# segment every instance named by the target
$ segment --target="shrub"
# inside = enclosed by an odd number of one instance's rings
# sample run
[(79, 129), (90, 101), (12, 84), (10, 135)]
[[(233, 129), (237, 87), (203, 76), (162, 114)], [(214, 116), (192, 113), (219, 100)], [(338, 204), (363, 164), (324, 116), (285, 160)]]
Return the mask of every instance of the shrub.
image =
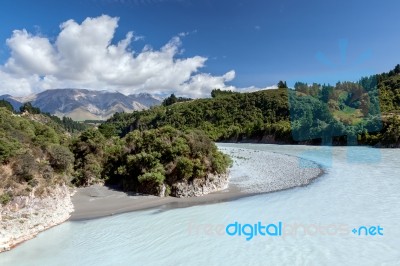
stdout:
[(144, 183), (147, 182), (155, 184), (162, 184), (165, 179), (165, 177), (162, 173), (158, 172), (149, 172), (139, 176), (138, 179), (140, 183)]
[(9, 159), (16, 154), (16, 152), (20, 147), (19, 143), (14, 140), (10, 140), (5, 138), (0, 137), (0, 163), (4, 163), (8, 162)]
[(53, 173), (53, 168), (48, 165), (46, 165), (40, 168), (42, 169), (40, 170), (42, 174), (42, 177), (46, 179), (47, 180), (51, 180), (53, 177), (54, 171)]
[(204, 164), (202, 163), (200, 159), (196, 159), (192, 162), (194, 163), (193, 170), (193, 178), (201, 178), (205, 177), (206, 173), (206, 168)]
[(63, 146), (57, 145), (53, 145), (48, 149), (49, 159), (50, 165), (57, 171), (64, 172), (71, 166), (74, 161), (74, 156), (71, 151), (67, 148)]
[(11, 201), (12, 199), (12, 195), (8, 192), (5, 193), (1, 195), (0, 196), (0, 203), (1, 205), (5, 205)]
[(71, 181), (75, 184), (79, 186), (87, 186), (92, 184), (97, 183), (100, 181), (101, 175), (103, 168), (102, 163), (98, 161), (98, 160), (95, 155), (91, 154), (89, 154), (85, 157), (85, 161), (80, 168), (76, 169), (75, 174), (75, 178)]
[(177, 161), (176, 167), (178, 178), (179, 179), (184, 179), (188, 180), (189, 179), (193, 176), (193, 172), (194, 164), (189, 158), (183, 157), (179, 157)]
[(39, 183), (37, 179), (33, 178), (32, 179), (28, 181), (28, 185), (30, 185), (32, 187), (36, 187)]
[(18, 177), (20, 181), (25, 181), (27, 182), (33, 179), (33, 175), (36, 171), (37, 169), (37, 165), (35, 161), (35, 159), (31, 154), (27, 153), (17, 156), (16, 160), (13, 165), (13, 173)]
[(231, 165), (232, 161), (227, 155), (220, 153), (215, 153), (213, 157), (211, 158), (212, 168), (215, 172), (220, 174), (226, 172), (226, 168)]
[(140, 182), (140, 187), (138, 187), (138, 191), (143, 193), (157, 195), (163, 196), (165, 195), (160, 195), (163, 183), (164, 183), (165, 177), (161, 172), (153, 171), (155, 172), (148, 172), (138, 177), (138, 181)]

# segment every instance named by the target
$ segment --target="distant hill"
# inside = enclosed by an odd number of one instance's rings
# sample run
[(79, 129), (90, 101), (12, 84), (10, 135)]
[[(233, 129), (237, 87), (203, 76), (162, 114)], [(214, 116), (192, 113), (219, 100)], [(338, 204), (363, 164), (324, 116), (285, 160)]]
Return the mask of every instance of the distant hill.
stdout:
[(22, 105), (23, 103), (18, 100), (14, 99), (14, 97), (8, 94), (4, 95), (2, 95), (0, 96), (0, 100), (4, 100), (3, 99), (7, 101), (12, 105), (15, 110), (19, 110), (19, 109)]
[(76, 120), (103, 120), (107, 119), (117, 112), (130, 112), (138, 110), (145, 110), (152, 106), (161, 104), (161, 99), (155, 97), (148, 93), (132, 94), (128, 96), (118, 92), (97, 91), (82, 89), (52, 89), (27, 97), (14, 97), (10, 95), (1, 95), (0, 99), (4, 99), (10, 102), (17, 111), (24, 102), (31, 102), (33, 106), (40, 108), (44, 112), (59, 116), (66, 116)]

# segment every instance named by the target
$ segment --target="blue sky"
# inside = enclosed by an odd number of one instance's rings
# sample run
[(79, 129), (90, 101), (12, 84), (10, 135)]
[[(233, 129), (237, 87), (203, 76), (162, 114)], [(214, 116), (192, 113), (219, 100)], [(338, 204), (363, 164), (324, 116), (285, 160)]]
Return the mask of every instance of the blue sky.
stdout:
[[(189, 58), (199, 56), (207, 59), (190, 73), (191, 77), (199, 72), (215, 77), (221, 77), (233, 69), (235, 78), (226, 78), (221, 81), (228, 88), (264, 88), (275, 84), (280, 80), (286, 80), (290, 86), (296, 81), (334, 83), (338, 80), (348, 79), (355, 80), (360, 76), (390, 70), (400, 62), (399, 1), (332, 1), (310, 0), (305, 1), (293, 0), (272, 1), (180, 0), (107, 0), (55, 1), (46, 0), (28, 1), (15, 0), (2, 2), (0, 13), (0, 63), (3, 67), (2, 71), (13, 77), (38, 74), (38, 79), (53, 75), (57, 81), (43, 86), (36, 82), (31, 84), (30, 92), (70, 83), (59, 82), (62, 78), (51, 72), (36, 73), (31, 69), (15, 74), (16, 70), (6, 66), (11, 56), (12, 47), (5, 42), (12, 37), (14, 30), (26, 29), (30, 36), (38, 36), (48, 39), (51, 44), (55, 43), (60, 31), (60, 24), (71, 19), (80, 24), (88, 17), (95, 18), (105, 14), (112, 18), (119, 18), (117, 26), (111, 40), (112, 44), (118, 44), (132, 30), (135, 37), (129, 44), (127, 49), (139, 53), (146, 45), (150, 45), (154, 51), (158, 51), (175, 37), (180, 35), (179, 50), (173, 56), (174, 60)], [(150, 85), (146, 87), (124, 83), (125, 88), (116, 88), (122, 91), (134, 92), (152, 89)], [(188, 90), (196, 90), (196, 86), (187, 85), (184, 89), (176, 89), (180, 93), (196, 97), (208, 92), (206, 88), (197, 94)], [(104, 83), (81, 83), (92, 88), (99, 86), (115, 88), (117, 82), (112, 84)], [(0, 84), (0, 92), (6, 92), (6, 84)], [(166, 85), (163, 91), (175, 90)], [(23, 94), (26, 90), (21, 89), (19, 93)], [(155, 93), (163, 93), (159, 89)], [(184, 81), (193, 84), (190, 80)]]

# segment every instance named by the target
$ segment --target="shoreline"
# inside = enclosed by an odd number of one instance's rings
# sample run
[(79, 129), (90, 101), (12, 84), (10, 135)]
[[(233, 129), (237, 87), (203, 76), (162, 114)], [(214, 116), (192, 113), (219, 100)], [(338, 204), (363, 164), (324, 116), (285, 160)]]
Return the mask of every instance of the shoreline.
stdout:
[(0, 253), (6, 251), (10, 250), (19, 245), (35, 237), (40, 233), (64, 222), (69, 219), (70, 213), (74, 210), (71, 198), (74, 193), (71, 189), (64, 185), (56, 186), (50, 194), (43, 198), (38, 198), (34, 196), (34, 191), (31, 192), (29, 196), (20, 196), (13, 199), (14, 200), (4, 207), (0, 206), (0, 226), (5, 230), (0, 231)]
[[(79, 221), (106, 217), (134, 211), (139, 211), (153, 209), (167, 210), (209, 204), (238, 200), (242, 198), (276, 192), (297, 187), (307, 186), (326, 173), (321, 165), (298, 157), (270, 152), (264, 152), (241, 148), (226, 148), (220, 147), (220, 150), (230, 155), (234, 160), (234, 164), (228, 182), (228, 188), (197, 197), (178, 198), (172, 197), (161, 197), (131, 193), (113, 189), (106, 186), (96, 185), (84, 188), (78, 188), (75, 194), (72, 198), (74, 209), (68, 221)], [(260, 160), (260, 159), (269, 161), (273, 166), (267, 164), (266, 168), (272, 168), (267, 171), (261, 167), (259, 172), (249, 171), (249, 162)], [(308, 163), (310, 168), (294, 166), (300, 160)], [(241, 168), (244, 168), (247, 174), (243, 175)], [(241, 156), (232, 156), (232, 154), (238, 154)], [(254, 179), (257, 180), (252, 183), (248, 183)], [(262, 176), (256, 179), (255, 175)]]
[[(257, 195), (259, 193), (250, 194), (237, 191), (230, 188), (216, 192), (210, 193), (204, 196), (183, 198), (169, 197), (160, 197), (148, 195), (144, 195), (129, 193), (112, 189), (106, 186), (99, 185), (96, 185), (85, 188), (80, 188), (72, 199), (75, 209), (71, 214), (69, 221), (77, 221), (88, 220), (106, 217), (136, 211), (140, 211), (152, 209), (158, 209), (165, 210), (190, 207), (200, 205), (205, 205), (236, 200), (245, 197)], [(91, 195), (92, 190), (95, 190), (104, 195)]]
[[(242, 198), (277, 192), (298, 187), (307, 186), (326, 173), (321, 165), (314, 162), (297, 157), (274, 152), (260, 151), (245, 148), (219, 147), (219, 149), (232, 157), (234, 164), (230, 171), (227, 188), (222, 189), (202, 196), (181, 198), (169, 197), (161, 197), (125, 192), (101, 185), (95, 185), (83, 188), (77, 188), (67, 193), (63, 190), (48, 199), (52, 208), (46, 211), (52, 212), (43, 221), (35, 222), (32, 227), (23, 229), (17, 224), (11, 225), (21, 231), (18, 238), (13, 234), (6, 237), (10, 241), (5, 241), (4, 236), (0, 238), (1, 245), (0, 252), (12, 249), (35, 237), (41, 232), (67, 221), (81, 221), (106, 217), (136, 211), (155, 209), (161, 211), (203, 205), (213, 204), (237, 200)], [(35, 199), (39, 205), (43, 204), (47, 199)], [(54, 208), (61, 208), (57, 213), (54, 217)], [(65, 204), (53, 202), (59, 200)], [(24, 207), (20, 211), (27, 212)], [(21, 232), (26, 230), (26, 234)]]

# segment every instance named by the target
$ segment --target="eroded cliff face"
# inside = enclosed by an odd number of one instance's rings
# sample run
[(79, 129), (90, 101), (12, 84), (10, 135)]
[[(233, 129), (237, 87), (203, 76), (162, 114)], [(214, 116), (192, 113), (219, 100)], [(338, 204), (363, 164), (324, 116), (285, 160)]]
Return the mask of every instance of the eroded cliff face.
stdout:
[(36, 236), (38, 233), (63, 222), (69, 218), (74, 208), (71, 199), (73, 192), (73, 190), (64, 185), (54, 187), (48, 196), (42, 198), (34, 196), (34, 192), (33, 190), (29, 196), (20, 196), (16, 197), (5, 206), (0, 206), (0, 252), (6, 251), (22, 242), (30, 239)]
[(202, 196), (214, 192), (222, 190), (228, 187), (229, 172), (224, 174), (208, 174), (207, 179), (195, 179), (191, 182), (184, 181), (178, 182), (173, 185), (171, 189), (171, 195), (179, 198), (186, 197), (193, 197)]

